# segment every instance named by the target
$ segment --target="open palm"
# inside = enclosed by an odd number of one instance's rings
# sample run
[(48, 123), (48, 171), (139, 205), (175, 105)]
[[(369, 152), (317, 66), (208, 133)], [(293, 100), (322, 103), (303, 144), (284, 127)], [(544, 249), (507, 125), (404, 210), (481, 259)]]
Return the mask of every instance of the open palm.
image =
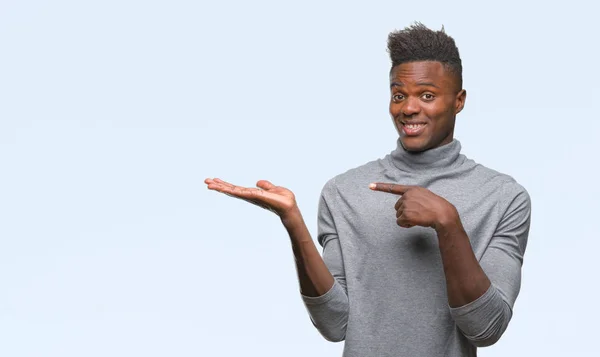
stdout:
[(292, 191), (280, 186), (274, 186), (271, 182), (264, 180), (259, 180), (256, 185), (259, 188), (251, 188), (234, 185), (217, 178), (212, 179), (208, 178), (204, 181), (207, 185), (207, 188), (213, 190), (217, 191), (236, 198), (241, 199), (271, 211), (282, 217), (294, 208), (296, 204), (295, 196)]

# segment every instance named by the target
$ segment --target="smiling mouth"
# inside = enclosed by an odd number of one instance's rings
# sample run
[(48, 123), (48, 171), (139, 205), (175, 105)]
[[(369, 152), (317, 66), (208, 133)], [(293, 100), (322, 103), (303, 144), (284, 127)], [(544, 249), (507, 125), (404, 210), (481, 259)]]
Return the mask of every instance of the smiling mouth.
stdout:
[(421, 134), (427, 124), (425, 123), (407, 123), (401, 122), (402, 128), (404, 133), (408, 136), (415, 136)]

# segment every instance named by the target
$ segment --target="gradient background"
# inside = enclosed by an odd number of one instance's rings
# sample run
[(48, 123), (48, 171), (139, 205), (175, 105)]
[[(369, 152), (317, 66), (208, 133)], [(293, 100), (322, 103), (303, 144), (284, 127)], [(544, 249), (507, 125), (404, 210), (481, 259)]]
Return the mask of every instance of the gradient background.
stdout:
[(598, 221), (600, 136), (597, 8), (587, 2), (507, 1), (484, 5), (473, 2), (381, 2), (366, 4), (352, 2), (178, 1), (0, 1), (0, 356), (340, 356), (343, 345), (326, 342), (312, 326), (300, 298), (291, 249), (285, 230), (273, 213), (206, 189), (203, 179), (216, 176), (240, 185), (253, 186), (260, 178), (293, 189), (313, 237), (316, 233), (316, 209), (321, 188), (328, 178), (393, 151), (397, 134), (387, 113), (389, 60), (386, 51), (387, 33), (417, 20), (436, 30), (443, 26), (456, 41), (463, 60), (467, 105), (458, 118), (456, 134), (466, 155), (487, 166), (511, 175), (529, 190), (533, 204), (532, 228), (523, 271), (523, 284), (509, 329), (496, 345), (478, 350), (481, 356), (531, 355), (546, 356), (590, 355), (598, 333)]

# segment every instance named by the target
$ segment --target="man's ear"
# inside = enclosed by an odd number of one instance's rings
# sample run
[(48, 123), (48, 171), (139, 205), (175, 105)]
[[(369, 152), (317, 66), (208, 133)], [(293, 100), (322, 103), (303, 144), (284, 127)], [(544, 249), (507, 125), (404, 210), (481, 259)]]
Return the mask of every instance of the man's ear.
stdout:
[(465, 105), (466, 98), (466, 94), (467, 94), (465, 89), (463, 89), (457, 94), (455, 102), (455, 115), (461, 112), (463, 109)]

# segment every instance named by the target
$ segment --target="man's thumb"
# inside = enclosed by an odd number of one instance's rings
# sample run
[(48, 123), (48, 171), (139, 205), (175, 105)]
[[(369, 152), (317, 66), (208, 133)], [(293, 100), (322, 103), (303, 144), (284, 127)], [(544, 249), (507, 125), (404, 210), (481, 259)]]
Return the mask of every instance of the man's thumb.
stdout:
[(274, 185), (270, 182), (266, 180), (259, 180), (256, 185), (258, 187), (262, 189), (268, 190), (273, 188), (277, 186)]

